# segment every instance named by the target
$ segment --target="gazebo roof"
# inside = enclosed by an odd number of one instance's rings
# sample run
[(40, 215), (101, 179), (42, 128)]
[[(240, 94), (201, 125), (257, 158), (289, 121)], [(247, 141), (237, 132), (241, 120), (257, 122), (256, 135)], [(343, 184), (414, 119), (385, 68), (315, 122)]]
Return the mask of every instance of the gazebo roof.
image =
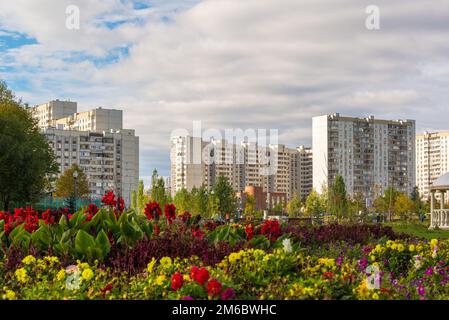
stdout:
[(436, 180), (433, 183), (431, 187), (432, 190), (438, 190), (442, 189), (449, 190), (449, 172), (441, 176)]

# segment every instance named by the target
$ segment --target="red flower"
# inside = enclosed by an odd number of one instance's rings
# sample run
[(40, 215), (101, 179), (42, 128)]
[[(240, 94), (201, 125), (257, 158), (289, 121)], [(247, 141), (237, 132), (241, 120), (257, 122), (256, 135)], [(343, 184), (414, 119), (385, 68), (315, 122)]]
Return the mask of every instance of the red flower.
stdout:
[(204, 268), (199, 269), (196, 275), (195, 276), (195, 281), (201, 285), (203, 285), (208, 281), (210, 276), (208, 271), (207, 269), (203, 267)]
[(162, 213), (159, 203), (155, 202), (152, 202), (147, 204), (144, 210), (145, 214), (149, 220), (154, 220), (158, 221), (160, 216)]
[(222, 288), (222, 284), (217, 280), (216, 279), (212, 279), (207, 285), (206, 289), (209, 295), (212, 296), (219, 296), (221, 292)]
[(120, 212), (123, 212), (125, 208), (125, 203), (123, 198), (120, 198), (119, 201), (119, 208)]
[(245, 232), (249, 241), (250, 240), (253, 238), (254, 234), (254, 226), (251, 224), (250, 224), (245, 227)]
[(331, 278), (335, 275), (331, 272), (325, 272), (324, 274), (323, 272), (323, 277), (327, 278)]
[(183, 284), (183, 277), (181, 273), (177, 272), (172, 276), (172, 280), (171, 287), (174, 291), (177, 291), (182, 288)]
[(203, 239), (203, 238), (205, 234), (200, 228), (201, 227), (192, 227), (192, 232), (194, 237), (199, 239)]
[(193, 266), (190, 271), (190, 277), (191, 279), (196, 281), (197, 274), (198, 274), (200, 269), (196, 266)]
[(105, 298), (106, 294), (109, 292), (113, 289), (113, 285), (112, 284), (108, 284), (103, 288), (99, 290), (103, 293), (102, 294), (103, 298)]
[(115, 207), (117, 205), (117, 201), (116, 201), (114, 193), (111, 191), (107, 193), (103, 196), (103, 197), (101, 201), (105, 206)]
[(87, 214), (88, 214), (86, 221), (91, 221), (94, 216), (98, 213), (99, 209), (95, 204), (89, 204), (89, 206), (85, 212)]
[(261, 234), (265, 235), (268, 239), (272, 241), (276, 241), (278, 237), (282, 235), (282, 234), (279, 221), (275, 220), (266, 220), (263, 225), (261, 229)]
[(164, 209), (165, 215), (170, 225), (171, 224), (172, 224), (174, 219), (176, 219), (176, 207), (172, 204), (166, 204)]

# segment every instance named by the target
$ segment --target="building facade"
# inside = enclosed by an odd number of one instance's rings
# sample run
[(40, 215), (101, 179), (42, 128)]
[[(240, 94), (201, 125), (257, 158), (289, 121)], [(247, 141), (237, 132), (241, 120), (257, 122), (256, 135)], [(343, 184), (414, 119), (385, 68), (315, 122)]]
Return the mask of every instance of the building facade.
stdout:
[(32, 114), (39, 122), (43, 134), (50, 144), (54, 152), (61, 174), (75, 163), (83, 170), (88, 179), (90, 194), (90, 199), (100, 199), (106, 192), (111, 191), (124, 198), (126, 205), (130, 203), (132, 190), (137, 190), (139, 181), (139, 138), (135, 134), (135, 130), (122, 129), (122, 111), (105, 109), (101, 108), (77, 114), (77, 107), (76, 102), (62, 102), (57, 100), (30, 109)]
[(416, 136), (416, 184), (422, 198), (426, 200), (430, 199), (430, 189), (433, 183), (441, 176), (448, 172), (449, 172), (449, 131), (443, 132), (426, 132)]
[(305, 197), (310, 193), (312, 176), (311, 149), (303, 147), (297, 148), (289, 148), (284, 145), (271, 145), (267, 147), (263, 147), (251, 142), (243, 142), (239, 144), (234, 144), (224, 140), (212, 140), (205, 143), (201, 138), (185, 137), (173, 137), (171, 141), (171, 169), (172, 195), (184, 188), (190, 191), (194, 187), (199, 187), (203, 184), (210, 190), (214, 186), (217, 179), (221, 175), (226, 177), (233, 187), (235, 192), (243, 192), (249, 186), (262, 188), (263, 192), (284, 194), (289, 199), (297, 192)]
[(353, 196), (358, 194), (364, 196), (369, 204), (389, 187), (410, 195), (415, 185), (415, 120), (377, 120), (372, 116), (365, 118), (344, 117), (337, 114), (314, 117), (312, 126), (313, 134), (313, 186), (318, 192), (322, 192), (324, 188), (329, 188), (334, 182), (337, 175), (341, 175), (345, 182), (348, 194)]

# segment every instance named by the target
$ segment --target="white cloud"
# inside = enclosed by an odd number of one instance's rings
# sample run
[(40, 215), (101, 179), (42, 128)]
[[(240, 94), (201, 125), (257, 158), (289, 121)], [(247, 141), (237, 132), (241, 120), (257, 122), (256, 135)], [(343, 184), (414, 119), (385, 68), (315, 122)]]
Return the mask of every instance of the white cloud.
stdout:
[[(83, 109), (98, 105), (124, 108), (126, 126), (135, 128), (141, 137), (142, 161), (142, 176), (151, 174), (152, 167), (159, 167), (166, 176), (168, 172), (168, 140), (172, 129), (191, 128), (193, 120), (202, 120), (204, 128), (272, 128), (280, 130), (280, 142), (293, 146), (310, 142), (311, 116), (334, 112), (364, 116), (371, 114), (381, 118), (416, 118), (419, 128), (445, 129), (447, 121), (428, 112), (427, 107), (447, 115), (448, 105), (448, 68), (446, 60), (449, 52), (449, 7), (446, 0), (434, 0), (431, 8), (416, 0), (391, 1), (377, 0), (381, 11), (381, 31), (368, 31), (365, 27), (365, 7), (373, 3), (362, 0), (282, 0), (207, 0), (195, 5), (197, 1), (149, 1), (155, 6), (141, 11), (117, 0), (87, 1), (70, 1), (81, 6), (83, 26), (78, 33), (61, 28), (67, 1), (51, 0), (34, 1), (22, 0), (9, 1), (1, 0), (0, 28), (24, 33), (37, 39), (39, 44), (11, 50), (0, 58), (0, 64), (14, 68), (14, 72), (0, 72), (0, 76), (13, 84), (25, 77), (30, 80), (29, 90), (18, 91), (28, 102), (37, 103), (57, 97), (78, 99)], [(118, 62), (99, 66), (94, 64), (92, 59), (73, 59), (73, 50), (100, 58), (108, 57), (112, 49), (129, 45), (129, 55), (122, 56)], [(98, 25), (121, 20), (130, 20), (112, 30)], [(173, 20), (167, 23), (160, 20), (166, 14)]]

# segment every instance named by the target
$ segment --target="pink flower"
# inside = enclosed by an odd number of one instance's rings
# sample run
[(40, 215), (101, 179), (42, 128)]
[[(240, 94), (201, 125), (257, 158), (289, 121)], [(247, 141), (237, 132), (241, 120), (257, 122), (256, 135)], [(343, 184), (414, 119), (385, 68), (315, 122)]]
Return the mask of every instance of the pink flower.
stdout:
[(222, 294), (221, 296), (222, 300), (231, 300), (236, 298), (235, 293), (233, 289), (231, 288), (227, 288)]

